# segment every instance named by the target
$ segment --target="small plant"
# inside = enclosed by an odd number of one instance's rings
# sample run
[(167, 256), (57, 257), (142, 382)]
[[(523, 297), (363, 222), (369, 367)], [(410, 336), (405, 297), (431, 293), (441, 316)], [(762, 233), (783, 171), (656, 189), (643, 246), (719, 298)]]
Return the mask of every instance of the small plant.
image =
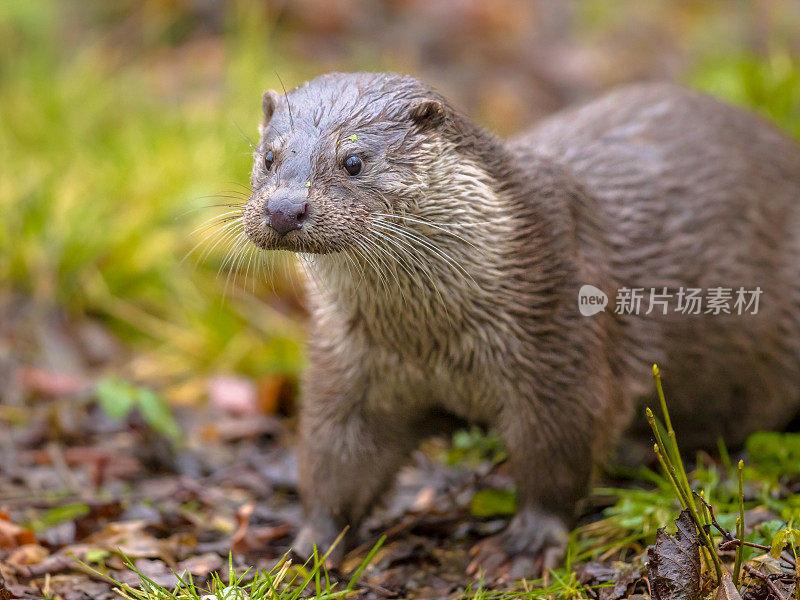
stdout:
[(159, 584), (140, 571), (128, 558), (124, 558), (126, 566), (138, 575), (141, 581), (138, 589), (110, 578), (86, 563), (82, 563), (84, 567), (115, 584), (117, 593), (127, 600), (298, 600), (302, 598), (312, 598), (316, 600), (331, 600), (352, 596), (362, 574), (372, 561), (385, 540), (381, 538), (371, 550), (353, 573), (344, 587), (340, 589), (339, 582), (333, 581), (326, 566), (326, 561), (330, 553), (341, 541), (344, 531), (324, 555), (319, 555), (316, 549), (308, 560), (301, 565), (294, 565), (287, 552), (269, 571), (247, 569), (241, 572), (234, 569), (232, 555), (229, 559), (227, 583), (218, 573), (211, 573), (209, 589), (198, 587), (189, 573), (175, 574), (177, 584), (173, 590)]
[(109, 378), (101, 381), (97, 384), (95, 392), (99, 405), (106, 414), (115, 419), (124, 419), (135, 410), (139, 412), (144, 420), (150, 428), (175, 442), (181, 438), (182, 432), (166, 402), (157, 394), (151, 390), (129, 384), (117, 378)]
[(710, 522), (705, 512), (699, 511), (695, 501), (695, 495), (689, 483), (667, 407), (660, 376), (660, 372), (657, 365), (653, 365), (653, 374), (666, 429), (666, 443), (664, 437), (651, 409), (647, 408), (646, 412), (648, 421), (656, 439), (654, 450), (661, 466), (669, 478), (678, 497), (684, 509), (689, 511), (693, 522), (699, 533), (699, 538), (702, 544), (702, 555), (707, 565), (713, 567), (718, 585), (722, 579), (722, 568), (718, 550), (710, 536), (707, 527)]
[[(740, 596), (736, 586), (743, 586), (742, 571), (754, 579), (761, 581), (768, 591), (767, 594), (783, 600), (783, 596), (771, 578), (743, 560), (745, 547), (768, 551), (772, 558), (787, 566), (795, 578), (795, 595), (800, 600), (800, 591), (796, 584), (799, 576), (796, 548), (800, 539), (800, 530), (795, 529), (790, 522), (787, 526), (781, 527), (773, 534), (769, 545), (753, 542), (745, 538), (744, 483), (744, 462), (739, 460), (736, 471), (737, 492), (736, 499), (736, 525), (734, 533), (722, 526), (717, 519), (713, 508), (702, 492), (698, 493), (691, 488), (679, 450), (664, 396), (658, 366), (653, 364), (653, 374), (666, 430), (666, 434), (648, 407), (647, 417), (656, 440), (654, 450), (662, 468), (669, 478), (675, 493), (684, 509), (680, 519), (689, 516), (697, 534), (697, 540), (708, 571), (713, 570), (715, 576), (714, 585), (726, 591), (720, 595), (734, 598)], [(719, 551), (735, 550), (732, 575), (724, 565)], [(718, 545), (712, 536), (712, 527), (723, 537)]]
[(499, 463), (505, 460), (507, 456), (507, 452), (501, 440), (495, 434), (486, 433), (476, 426), (469, 429), (461, 429), (453, 434), (451, 447), (443, 453), (442, 458), (446, 464), (451, 465), (465, 464), (474, 468), (487, 460), (492, 463)]

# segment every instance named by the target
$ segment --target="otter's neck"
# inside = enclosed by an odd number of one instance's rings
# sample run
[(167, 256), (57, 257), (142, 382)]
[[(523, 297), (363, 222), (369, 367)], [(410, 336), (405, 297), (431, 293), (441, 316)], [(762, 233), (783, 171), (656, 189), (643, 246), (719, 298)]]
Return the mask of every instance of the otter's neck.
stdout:
[[(562, 243), (549, 238), (554, 230), (546, 216), (534, 214), (542, 208), (530, 199), (537, 193), (528, 173), (519, 172), (504, 143), (467, 122), (451, 132), (447, 147), (437, 154), (424, 195), (413, 208), (389, 217), (372, 217), (369, 239), (360, 241), (345, 253), (315, 256), (306, 262), (311, 281), (314, 308), (345, 323), (350, 330), (362, 330), (378, 342), (407, 343), (416, 337), (435, 340), (437, 344), (456, 342), (453, 333), (484, 335), (492, 322), (504, 329), (514, 328), (514, 314), (524, 288), (536, 289), (531, 279), (538, 273), (551, 273), (558, 269), (549, 263)], [(529, 299), (529, 306), (536, 306), (536, 298)]]

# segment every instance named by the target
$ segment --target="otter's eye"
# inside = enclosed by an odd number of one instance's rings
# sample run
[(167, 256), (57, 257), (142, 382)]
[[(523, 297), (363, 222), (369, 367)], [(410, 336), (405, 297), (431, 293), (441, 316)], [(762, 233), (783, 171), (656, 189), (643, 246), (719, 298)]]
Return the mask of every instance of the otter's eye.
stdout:
[(267, 171), (271, 169), (274, 159), (273, 150), (269, 150), (264, 156), (263, 160), (264, 166)]
[(361, 171), (363, 167), (363, 161), (357, 156), (353, 155), (346, 158), (344, 162), (344, 167), (348, 174), (352, 176), (358, 175)]

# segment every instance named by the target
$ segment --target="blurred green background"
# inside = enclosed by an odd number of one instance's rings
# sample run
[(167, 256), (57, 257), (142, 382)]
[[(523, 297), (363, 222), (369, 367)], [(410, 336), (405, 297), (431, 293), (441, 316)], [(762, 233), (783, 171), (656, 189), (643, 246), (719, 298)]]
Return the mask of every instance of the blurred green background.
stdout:
[[(198, 226), (227, 209), (210, 207), (241, 191), (248, 179), (263, 90), (292, 86), (328, 70), (396, 70), (422, 76), (486, 126), (506, 135), (557, 109), (628, 81), (669, 79), (702, 89), (757, 110), (800, 138), (800, 4), (795, 0), (702, 2), (668, 1), (386, 0), (378, 3), (353, 0), (236, 1), (188, 0), (2, 0), (0, 10), (0, 379), (24, 364), (86, 375), (110, 370), (158, 385), (173, 401), (192, 402), (204, 394), (204, 377), (234, 372), (257, 381), (277, 375), (291, 380), (302, 367), (303, 292), (291, 260), (281, 260), (270, 275), (224, 261), (231, 245)], [(0, 386), (0, 399), (12, 392)]]

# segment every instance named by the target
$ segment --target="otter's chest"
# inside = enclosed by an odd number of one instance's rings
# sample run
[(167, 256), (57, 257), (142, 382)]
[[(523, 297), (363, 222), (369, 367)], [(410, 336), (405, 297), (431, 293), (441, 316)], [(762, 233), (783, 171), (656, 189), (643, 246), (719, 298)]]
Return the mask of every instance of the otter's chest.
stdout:
[(508, 357), (494, 350), (485, 338), (477, 339), (463, 335), (452, 341), (438, 339), (429, 332), (428, 336), (411, 335), (389, 342), (385, 336), (378, 340), (357, 336), (351, 339), (360, 346), (359, 369), (366, 374), (368, 383), (373, 389), (373, 396), (379, 403), (389, 398), (404, 405), (424, 408), (439, 407), (467, 420), (489, 422), (496, 416), (505, 393), (502, 387), (508, 380), (504, 373), (508, 365)]

